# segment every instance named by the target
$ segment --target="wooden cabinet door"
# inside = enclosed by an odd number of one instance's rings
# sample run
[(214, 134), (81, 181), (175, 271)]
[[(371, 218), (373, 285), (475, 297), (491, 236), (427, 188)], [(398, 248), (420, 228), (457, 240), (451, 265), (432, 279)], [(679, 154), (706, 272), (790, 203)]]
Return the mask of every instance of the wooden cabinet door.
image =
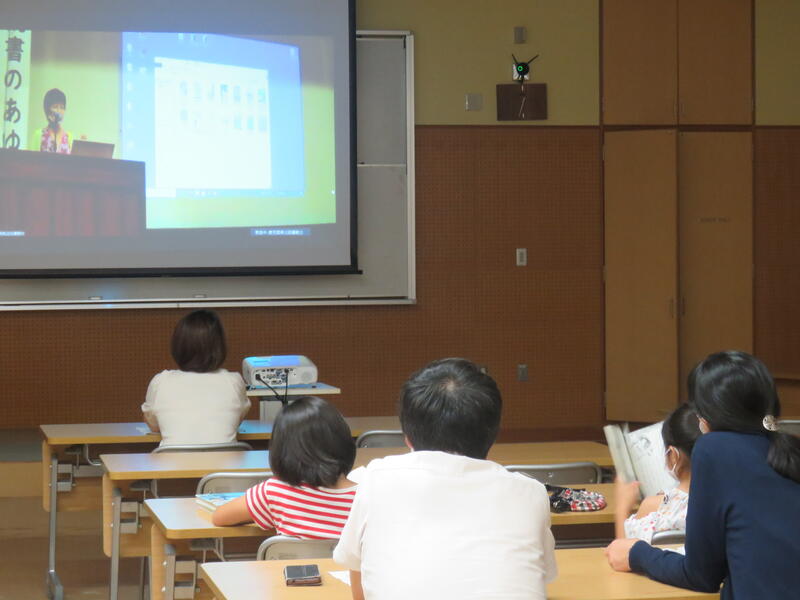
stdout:
[(607, 124), (643, 124), (648, 125), (673, 124), (677, 123), (677, 0), (605, 0), (603, 4), (602, 25), (602, 49), (603, 55), (602, 88), (603, 121)]
[(606, 415), (609, 420), (652, 422), (662, 419), (678, 402), (678, 334), (676, 313), (678, 253), (677, 242), (677, 136), (676, 130), (607, 131), (604, 142), (605, 198)]
[(752, 84), (753, 37), (752, 24), (752, 0), (678, 0), (678, 26), (679, 120), (680, 124), (752, 124), (753, 107)]
[(753, 342), (753, 225), (752, 136), (751, 132), (682, 132), (679, 138), (679, 197), (680, 295), (681, 299), (680, 338), (681, 391), (684, 396), (686, 378), (692, 367), (710, 353), (722, 350), (740, 350), (752, 352)]

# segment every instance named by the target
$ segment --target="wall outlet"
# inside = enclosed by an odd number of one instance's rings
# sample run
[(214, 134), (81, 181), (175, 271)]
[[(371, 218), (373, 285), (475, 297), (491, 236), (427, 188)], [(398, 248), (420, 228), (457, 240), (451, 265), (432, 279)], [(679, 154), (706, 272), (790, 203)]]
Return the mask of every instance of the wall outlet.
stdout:
[(517, 381), (524, 382), (528, 381), (528, 366), (525, 364), (517, 364)]
[(483, 95), (480, 93), (465, 93), (465, 111), (479, 111), (483, 109)]
[(527, 248), (516, 248), (516, 266), (527, 266)]

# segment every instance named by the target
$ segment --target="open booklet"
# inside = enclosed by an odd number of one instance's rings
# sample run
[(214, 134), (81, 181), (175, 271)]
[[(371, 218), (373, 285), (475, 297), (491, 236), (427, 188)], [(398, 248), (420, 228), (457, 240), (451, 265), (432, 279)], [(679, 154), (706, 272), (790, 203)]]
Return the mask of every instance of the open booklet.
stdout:
[(630, 432), (628, 425), (608, 425), (603, 428), (617, 474), (625, 482), (640, 481), (640, 490), (643, 496), (650, 496), (672, 488), (677, 484), (670, 476), (665, 463), (665, 449), (661, 434), (663, 422), (659, 422)]
[(244, 492), (232, 492), (230, 493), (215, 493), (199, 494), (195, 496), (197, 504), (203, 508), (212, 512), (216, 510), (218, 507), (244, 495)]

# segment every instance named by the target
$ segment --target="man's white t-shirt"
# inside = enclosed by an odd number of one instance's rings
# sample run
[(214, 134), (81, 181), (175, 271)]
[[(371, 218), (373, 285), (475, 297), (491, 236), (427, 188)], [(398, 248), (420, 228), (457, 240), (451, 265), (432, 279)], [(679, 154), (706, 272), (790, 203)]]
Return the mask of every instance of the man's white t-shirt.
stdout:
[(333, 556), (337, 563), (361, 573), (362, 585), (367, 600), (515, 599), (546, 600), (545, 585), (557, 575), (554, 551), (554, 539), (550, 529), (550, 507), (546, 489), (541, 483), (517, 473), (510, 473), (496, 463), (435, 451), (419, 451), (372, 461), (361, 475), (351, 512)]
[(145, 401), (141, 408), (144, 413), (153, 415), (157, 421), (162, 437), (161, 446), (228, 443), (235, 441), (239, 425), (251, 406), (245, 392), (245, 385), (240, 374), (221, 369), (212, 372), (202, 373), (166, 370), (154, 376), (148, 387)]

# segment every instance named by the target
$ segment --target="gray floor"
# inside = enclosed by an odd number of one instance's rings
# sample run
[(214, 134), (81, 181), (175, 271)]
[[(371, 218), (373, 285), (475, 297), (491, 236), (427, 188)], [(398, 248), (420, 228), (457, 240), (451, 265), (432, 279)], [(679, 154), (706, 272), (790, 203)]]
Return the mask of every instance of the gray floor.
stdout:
[(0, 429), (0, 462), (39, 462), (41, 459), (41, 446), (42, 438), (39, 429)]

